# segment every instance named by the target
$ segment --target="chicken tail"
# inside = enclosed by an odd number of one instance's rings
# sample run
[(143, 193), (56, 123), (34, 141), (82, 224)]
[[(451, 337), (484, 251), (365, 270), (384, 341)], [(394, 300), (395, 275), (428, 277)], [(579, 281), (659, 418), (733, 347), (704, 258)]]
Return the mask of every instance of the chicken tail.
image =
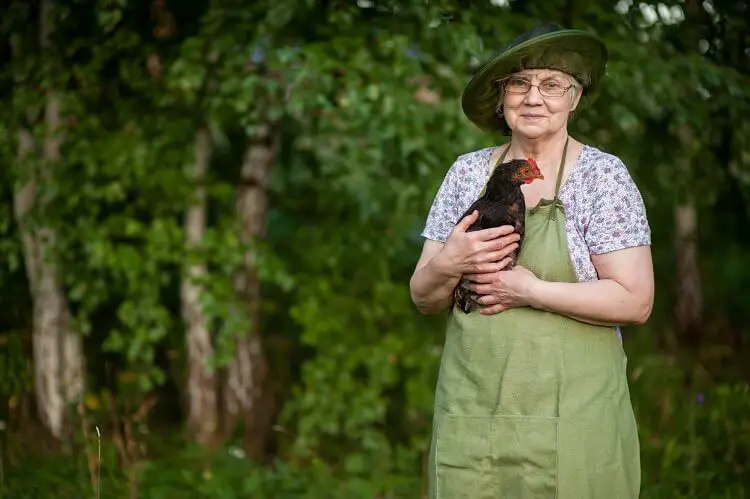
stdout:
[(476, 300), (478, 296), (477, 294), (470, 291), (466, 286), (469, 281), (462, 280), (456, 287), (454, 291), (454, 301), (457, 307), (463, 312), (467, 314), (482, 307)]

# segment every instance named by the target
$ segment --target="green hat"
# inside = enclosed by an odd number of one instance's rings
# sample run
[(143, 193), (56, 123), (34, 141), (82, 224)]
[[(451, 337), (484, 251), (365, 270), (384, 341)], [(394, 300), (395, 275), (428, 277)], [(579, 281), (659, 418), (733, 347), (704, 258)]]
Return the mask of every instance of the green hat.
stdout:
[(465, 88), (462, 98), (462, 107), (465, 114), (472, 122), (482, 129), (490, 131), (502, 130), (507, 132), (507, 125), (503, 117), (496, 115), (496, 108), (500, 90), (497, 80), (526, 69), (555, 69), (571, 75), (584, 87), (583, 94), (589, 104), (595, 99), (605, 68), (608, 55), (606, 47), (600, 39), (593, 34), (583, 30), (563, 29), (553, 24), (543, 24), (532, 29), (514, 39), (491, 60), (482, 67)]

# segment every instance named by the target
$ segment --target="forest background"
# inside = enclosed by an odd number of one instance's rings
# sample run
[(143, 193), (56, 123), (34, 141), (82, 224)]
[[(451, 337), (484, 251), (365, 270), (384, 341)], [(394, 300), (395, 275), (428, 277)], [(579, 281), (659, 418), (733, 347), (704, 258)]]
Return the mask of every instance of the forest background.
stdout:
[(422, 245), (419, 233), (443, 175), (458, 155), (507, 140), (480, 132), (460, 113), (459, 94), (479, 66), (519, 33), (543, 21), (594, 31), (605, 40), (611, 54), (601, 97), (577, 114), (570, 129), (575, 138), (622, 157), (643, 193), (652, 229), (657, 289), (655, 308), (648, 325), (624, 329), (630, 387), (641, 438), (644, 498), (740, 498), (750, 496), (750, 193), (750, 14), (747, 0), (618, 1), (570, 0), (357, 0), (6, 0), (0, 24), (0, 494), (1, 498), (423, 498), (433, 395), (446, 317), (422, 317), (410, 302), (408, 282)]

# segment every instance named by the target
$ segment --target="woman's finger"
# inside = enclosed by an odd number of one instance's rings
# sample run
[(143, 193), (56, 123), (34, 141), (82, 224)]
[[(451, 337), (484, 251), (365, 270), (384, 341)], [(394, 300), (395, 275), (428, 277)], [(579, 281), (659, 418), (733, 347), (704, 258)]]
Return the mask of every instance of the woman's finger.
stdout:
[(489, 241), (485, 242), (485, 246), (482, 248), (486, 251), (496, 251), (504, 249), (513, 243), (517, 248), (517, 244), (520, 239), (520, 235), (514, 232), (514, 233)]
[(497, 262), (509, 255), (518, 248), (518, 243), (513, 243), (499, 250), (486, 253), (481, 257), (481, 263), (492, 262)]
[(479, 211), (475, 210), (465, 217), (455, 226), (454, 230), (461, 232), (466, 232), (471, 225), (477, 220), (479, 216)]
[(503, 226), (490, 228), (477, 231), (473, 233), (476, 238), (481, 241), (491, 241), (504, 236), (513, 235), (515, 228), (510, 225), (505, 225)]
[(480, 304), (486, 307), (488, 306), (503, 305), (503, 300), (499, 296), (492, 294), (481, 295), (481, 300), (478, 300)]
[(483, 274), (490, 274), (498, 272), (503, 270), (509, 265), (511, 260), (510, 257), (506, 257), (499, 261), (481, 264), (477, 266), (475, 271), (472, 275)]
[(493, 315), (504, 311), (507, 310), (507, 307), (501, 304), (498, 304), (490, 306), (484, 308), (479, 311), (483, 315)]
[(484, 284), (492, 282), (496, 279), (495, 272), (489, 272), (485, 273), (471, 273), (463, 275), (463, 279), (471, 282), (480, 284)]
[[(483, 295), (490, 296), (493, 291), (493, 287), (492, 284), (486, 283), (488, 284), (472, 283), (467, 285), (467, 288), (473, 292), (479, 295)], [(480, 298), (480, 303), (485, 304), (489, 304), (481, 299)]]

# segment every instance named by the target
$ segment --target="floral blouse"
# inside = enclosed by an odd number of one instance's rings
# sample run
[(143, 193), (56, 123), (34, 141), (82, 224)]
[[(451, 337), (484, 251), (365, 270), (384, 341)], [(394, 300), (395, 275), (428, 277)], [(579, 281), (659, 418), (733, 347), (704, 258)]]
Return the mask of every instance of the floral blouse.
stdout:
[[(585, 145), (575, 162), (569, 176), (560, 189), (559, 197), (565, 207), (567, 240), (571, 261), (580, 282), (599, 279), (590, 256), (641, 245), (651, 245), (651, 235), (642, 196), (624, 164), (618, 157), (604, 152), (592, 146)], [(459, 156), (448, 171), (430, 209), (422, 236), (428, 239), (444, 242), (461, 216), (478, 197), (490, 174), (490, 158), (494, 148), (490, 147)]]

